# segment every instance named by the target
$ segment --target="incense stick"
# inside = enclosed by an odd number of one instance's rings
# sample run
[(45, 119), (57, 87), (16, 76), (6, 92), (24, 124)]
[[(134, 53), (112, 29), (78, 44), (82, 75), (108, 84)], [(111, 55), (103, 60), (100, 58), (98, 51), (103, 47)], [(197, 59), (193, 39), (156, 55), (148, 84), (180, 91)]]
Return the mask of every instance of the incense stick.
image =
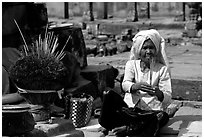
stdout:
[(24, 44), (24, 48), (26, 55), (28, 54), (27, 51), (28, 51), (28, 47), (24, 37), (19, 26), (18, 25), (18, 24), (14, 18), (14, 21), (20, 33), (25, 45)]
[(152, 82), (152, 75), (154, 63), (155, 63), (154, 58), (151, 58), (150, 65), (150, 85), (152, 86), (153, 85)]

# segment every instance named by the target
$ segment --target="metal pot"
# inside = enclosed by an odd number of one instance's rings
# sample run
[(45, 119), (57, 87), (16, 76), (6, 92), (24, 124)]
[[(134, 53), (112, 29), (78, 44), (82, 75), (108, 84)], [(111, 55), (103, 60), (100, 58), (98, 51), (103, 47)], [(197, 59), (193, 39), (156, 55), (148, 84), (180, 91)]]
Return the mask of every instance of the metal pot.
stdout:
[(26, 133), (33, 130), (35, 125), (36, 124), (32, 115), (29, 111), (30, 109), (28, 105), (26, 104), (21, 104), (19, 105), (3, 105), (2, 108), (2, 135), (5, 136), (18, 136)]

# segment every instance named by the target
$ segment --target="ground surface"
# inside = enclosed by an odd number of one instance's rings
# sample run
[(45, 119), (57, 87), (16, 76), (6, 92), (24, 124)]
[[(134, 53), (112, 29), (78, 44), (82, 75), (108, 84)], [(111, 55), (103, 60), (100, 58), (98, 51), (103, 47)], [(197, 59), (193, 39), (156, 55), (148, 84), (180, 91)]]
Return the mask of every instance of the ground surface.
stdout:
[[(141, 27), (143, 26), (147, 26), (150, 24), (155, 25), (155, 28), (157, 28), (159, 33), (166, 39), (170, 39), (170, 42), (166, 44), (166, 48), (167, 56), (168, 57), (171, 69), (172, 78), (176, 79), (193, 80), (201, 81), (202, 79), (202, 38), (186, 38), (182, 37), (182, 34), (184, 30), (184, 26), (186, 22), (180, 21), (174, 21), (174, 18), (164, 17), (153, 17), (150, 19), (139, 19), (139, 21), (134, 23), (135, 22), (126, 22), (126, 19), (120, 19), (116, 18), (105, 20), (97, 20), (97, 19), (92, 23), (107, 23), (112, 24), (110, 23), (126, 24), (130, 25), (131, 24)], [(124, 66), (127, 61), (129, 57), (129, 52), (124, 52), (126, 53), (121, 53), (116, 55), (103, 57), (87, 57), (88, 63), (88, 65), (97, 64), (109, 64), (119, 69), (120, 73), (124, 73)], [(73, 17), (69, 19), (62, 19), (50, 18), (49, 21), (64, 22), (68, 22), (76, 24), (82, 23), (83, 19), (79, 17), (77, 18), (73, 18)]]

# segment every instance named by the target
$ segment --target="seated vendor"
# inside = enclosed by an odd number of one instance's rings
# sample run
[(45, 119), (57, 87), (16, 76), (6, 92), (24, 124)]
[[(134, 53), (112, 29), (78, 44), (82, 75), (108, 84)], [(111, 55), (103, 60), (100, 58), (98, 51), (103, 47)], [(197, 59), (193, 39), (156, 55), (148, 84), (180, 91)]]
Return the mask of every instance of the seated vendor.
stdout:
[(146, 137), (159, 136), (159, 131), (169, 120), (169, 116), (165, 111), (171, 102), (171, 92), (172, 94), (170, 71), (167, 57), (165, 51), (165, 42), (162, 36), (155, 29), (145, 30), (138, 32), (133, 39), (133, 45), (131, 49), (130, 56), (130, 60), (126, 62), (124, 78), (122, 84), (122, 89), (126, 92), (124, 98), (123, 98), (115, 92), (111, 90), (104, 93), (103, 102), (101, 113), (99, 120), (100, 125), (106, 129), (106, 134), (108, 133), (107, 131), (112, 131), (114, 135), (119, 136), (135, 136)]

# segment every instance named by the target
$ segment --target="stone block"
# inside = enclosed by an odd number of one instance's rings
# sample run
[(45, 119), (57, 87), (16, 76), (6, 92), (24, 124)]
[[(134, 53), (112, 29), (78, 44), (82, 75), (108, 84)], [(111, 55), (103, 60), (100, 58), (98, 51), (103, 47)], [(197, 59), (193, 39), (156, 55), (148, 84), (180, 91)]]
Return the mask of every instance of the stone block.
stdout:
[(69, 119), (70, 120), (60, 118), (56, 118), (52, 123), (43, 123), (37, 122), (34, 129), (30, 132), (25, 134), (24, 136), (27, 137), (58, 137), (62, 136), (79, 137), (83, 137), (84, 135), (82, 131), (76, 130), (72, 123), (73, 122)]
[(55, 27), (49, 30), (52, 31), (53, 31), (55, 35), (58, 35), (58, 41), (59, 45), (58, 48), (61, 49), (63, 48), (66, 43), (69, 37), (69, 40), (64, 50), (69, 52), (75, 55), (77, 59), (80, 64), (80, 67), (83, 68), (87, 66), (87, 59), (86, 48), (82, 31), (80, 27), (69, 26), (66, 26), (62, 27)]
[(95, 36), (99, 34), (99, 29), (98, 31), (99, 24), (95, 23), (89, 23), (88, 25), (87, 23), (86, 30), (87, 30), (89, 34), (93, 34)]
[(103, 91), (106, 90), (107, 87), (113, 88), (114, 87), (115, 79), (118, 74), (118, 70), (113, 67), (114, 66), (108, 65), (89, 65), (81, 71), (81, 75), (86, 79), (92, 81), (92, 82), (97, 88), (99, 92), (99, 95), (102, 96)]
[(83, 131), (85, 137), (105, 137), (105, 135), (101, 132), (95, 132), (87, 131)]
[(171, 117), (169, 121), (160, 131), (161, 136), (172, 135), (177, 135), (178, 137), (178, 133), (179, 135), (181, 129), (185, 129), (188, 128), (188, 125), (193, 122), (198, 121), (202, 121), (202, 109), (198, 108), (191, 107), (187, 106), (182, 106), (184, 107), (180, 107), (178, 111), (177, 111), (172, 119)]
[(196, 22), (187, 22), (186, 24), (186, 28), (190, 30), (195, 30), (196, 28)]
[(57, 136), (54, 137), (84, 137), (85, 136), (83, 132), (83, 131), (78, 130), (74, 130), (68, 133), (61, 134)]
[(187, 36), (190, 37), (196, 37), (197, 33), (197, 30), (193, 29), (189, 29), (188, 31), (187, 29)]
[(77, 85), (75, 87), (67, 88), (65, 91), (65, 96), (68, 95), (73, 95), (81, 93), (85, 93), (90, 95), (95, 98), (98, 96), (98, 92), (96, 88), (92, 82), (88, 80), (84, 79), (79, 80), (77, 81)]
[(58, 118), (58, 119), (53, 120), (53, 123), (49, 124), (50, 123), (43, 124), (45, 123), (38, 123), (35, 125), (35, 129), (37, 129), (44, 132), (47, 136), (54, 136), (58, 135), (62, 133), (71, 132), (69, 131), (75, 130), (75, 129), (74, 125), (73, 125), (71, 120), (63, 119)]
[(124, 30), (128, 29), (132, 29), (134, 33), (135, 32), (136, 32), (137, 29), (139, 25), (133, 25), (126, 23), (127, 24), (121, 23), (103, 23), (99, 25), (99, 32), (102, 34), (111, 34), (116, 35), (121, 34)]
[(167, 114), (168, 112), (169, 117), (172, 118), (177, 111), (182, 105), (182, 102), (177, 100), (172, 100), (171, 104), (169, 105), (165, 111)]

